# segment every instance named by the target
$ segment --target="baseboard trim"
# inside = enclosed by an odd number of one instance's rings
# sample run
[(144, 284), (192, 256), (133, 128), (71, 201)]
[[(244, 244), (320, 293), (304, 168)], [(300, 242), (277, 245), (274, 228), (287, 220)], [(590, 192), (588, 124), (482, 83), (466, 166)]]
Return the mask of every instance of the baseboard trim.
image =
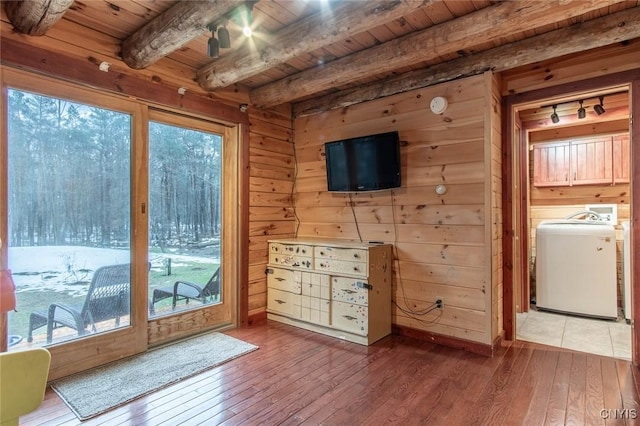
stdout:
[(445, 346), (461, 349), (484, 356), (492, 357), (496, 353), (496, 349), (502, 345), (502, 334), (497, 337), (491, 344), (485, 344), (462, 339), (454, 337), (437, 334), (398, 325), (393, 325), (392, 330), (393, 334), (414, 338), (420, 340), (434, 343)]
[(255, 325), (259, 323), (266, 322), (267, 318), (267, 314), (265, 310), (262, 312), (251, 315), (248, 316), (247, 320), (247, 324), (250, 325)]

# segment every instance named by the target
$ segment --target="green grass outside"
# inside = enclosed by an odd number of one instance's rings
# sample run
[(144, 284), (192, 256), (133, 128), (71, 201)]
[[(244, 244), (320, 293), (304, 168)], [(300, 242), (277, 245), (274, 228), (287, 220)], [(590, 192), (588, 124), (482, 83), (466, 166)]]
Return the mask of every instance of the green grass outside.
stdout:
[[(34, 311), (46, 311), (49, 305), (54, 302), (81, 307), (86, 296), (73, 297), (65, 292), (47, 291), (26, 291), (17, 293), (17, 311), (9, 312), (9, 334), (22, 336), (26, 340), (28, 333), (29, 315)], [(191, 282), (203, 286), (207, 283), (217, 268), (219, 264), (205, 264), (197, 262), (180, 261), (180, 266), (172, 266), (171, 275), (167, 275), (167, 268), (153, 267), (149, 272), (149, 296), (151, 296), (153, 289), (170, 286), (179, 280)], [(171, 299), (165, 299), (155, 304), (156, 315), (161, 315), (165, 312), (171, 313)], [(46, 333), (46, 326), (34, 331), (34, 335)]]

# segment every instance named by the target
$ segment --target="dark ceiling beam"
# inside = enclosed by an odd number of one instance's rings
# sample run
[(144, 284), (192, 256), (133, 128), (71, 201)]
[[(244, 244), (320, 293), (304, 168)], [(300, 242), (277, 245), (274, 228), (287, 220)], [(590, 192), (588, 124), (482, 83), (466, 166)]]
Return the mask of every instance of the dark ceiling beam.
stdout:
[[(298, 117), (343, 107), (415, 89), (431, 86), (465, 76), (476, 75), (488, 70), (499, 72), (569, 54), (576, 53), (616, 43), (640, 38), (640, 6), (605, 16), (519, 41), (511, 43), (482, 52), (425, 68), (395, 76), (388, 79), (293, 104), (293, 115)], [(640, 40), (636, 42), (640, 55)]]
[(304, 98), (308, 96), (347, 84), (352, 84), (375, 75), (383, 75), (391, 73), (399, 68), (413, 66), (454, 52), (463, 52), (480, 44), (495, 42), (514, 33), (532, 30), (558, 22), (574, 18), (617, 2), (613, 1), (602, 2), (597, 0), (573, 2), (525, 0), (512, 2), (503, 2), (385, 43), (301, 72), (255, 89), (250, 93), (252, 104), (260, 108), (266, 108)]
[(187, 1), (179, 1), (172, 7), (145, 25), (122, 42), (122, 59), (130, 67), (134, 69), (142, 69), (147, 67), (180, 48), (190, 41), (204, 34), (209, 24), (221, 20), (228, 14), (242, 3), (235, 0), (191, 0)]
[(361, 2), (357, 1), (347, 1), (332, 9), (327, 9), (285, 27), (269, 37), (267, 42), (256, 49), (248, 45), (225, 56), (201, 68), (197, 73), (197, 81), (204, 90), (213, 90), (235, 83), (259, 74), (301, 55), (329, 45), (397, 19), (416, 11), (430, 6), (434, 0), (415, 1), (383, 0)]
[(14, 29), (21, 33), (36, 36), (44, 35), (49, 28), (59, 21), (72, 4), (74, 0), (30, 0), (28, 1), (3, 1), (5, 12)]

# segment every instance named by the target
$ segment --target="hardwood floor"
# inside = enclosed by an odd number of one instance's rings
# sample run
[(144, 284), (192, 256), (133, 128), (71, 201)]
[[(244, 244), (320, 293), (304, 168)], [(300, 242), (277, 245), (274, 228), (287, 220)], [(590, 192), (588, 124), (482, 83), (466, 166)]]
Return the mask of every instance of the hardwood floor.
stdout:
[(637, 384), (640, 377), (638, 370), (626, 361), (519, 341), (501, 348), (493, 358), (399, 336), (390, 336), (369, 347), (343, 341), (274, 322), (225, 333), (257, 345), (261, 349), (81, 423), (54, 392), (47, 388), (44, 402), (38, 410), (22, 418), (20, 425), (193, 425), (197, 424), (298, 425), (375, 425), (389, 423), (407, 425), (422, 424), (445, 425), (519, 425), (606, 424), (628, 424), (635, 424), (634, 417), (640, 417), (640, 401)]

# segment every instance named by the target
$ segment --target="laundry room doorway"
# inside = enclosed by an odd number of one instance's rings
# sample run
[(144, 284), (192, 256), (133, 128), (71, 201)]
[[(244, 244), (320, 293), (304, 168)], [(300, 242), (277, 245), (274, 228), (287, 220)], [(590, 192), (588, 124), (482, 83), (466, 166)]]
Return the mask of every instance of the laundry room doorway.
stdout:
[[(631, 326), (637, 304), (631, 304), (634, 262), (627, 249), (636, 231), (632, 225), (635, 213), (639, 212), (638, 185), (633, 186), (634, 178), (638, 179), (639, 152), (632, 148), (634, 136), (638, 137), (638, 126), (631, 123), (633, 93), (637, 94), (636, 73), (620, 74), (508, 96), (505, 103), (505, 163), (503, 168), (505, 200), (503, 210), (505, 230), (513, 230), (504, 247), (505, 264), (504, 291), (504, 319), (505, 337), (509, 340), (518, 339), (636, 361), (635, 348), (639, 333)], [(609, 273), (601, 286), (607, 289), (601, 294), (579, 288), (587, 282), (581, 279), (577, 288), (567, 288), (565, 293), (555, 291), (550, 303), (545, 291), (549, 276), (539, 276), (540, 262), (547, 258), (537, 239), (538, 230), (549, 228), (555, 222), (577, 223), (597, 233), (607, 228), (606, 237), (614, 254), (606, 262)], [(578, 299), (585, 295), (585, 304), (565, 303), (574, 296)], [(568, 264), (577, 258), (583, 265), (594, 263), (567, 254)], [(605, 313), (598, 310), (604, 299), (608, 308)], [(562, 225), (570, 234), (576, 227)], [(563, 276), (561, 283), (571, 282)]]

